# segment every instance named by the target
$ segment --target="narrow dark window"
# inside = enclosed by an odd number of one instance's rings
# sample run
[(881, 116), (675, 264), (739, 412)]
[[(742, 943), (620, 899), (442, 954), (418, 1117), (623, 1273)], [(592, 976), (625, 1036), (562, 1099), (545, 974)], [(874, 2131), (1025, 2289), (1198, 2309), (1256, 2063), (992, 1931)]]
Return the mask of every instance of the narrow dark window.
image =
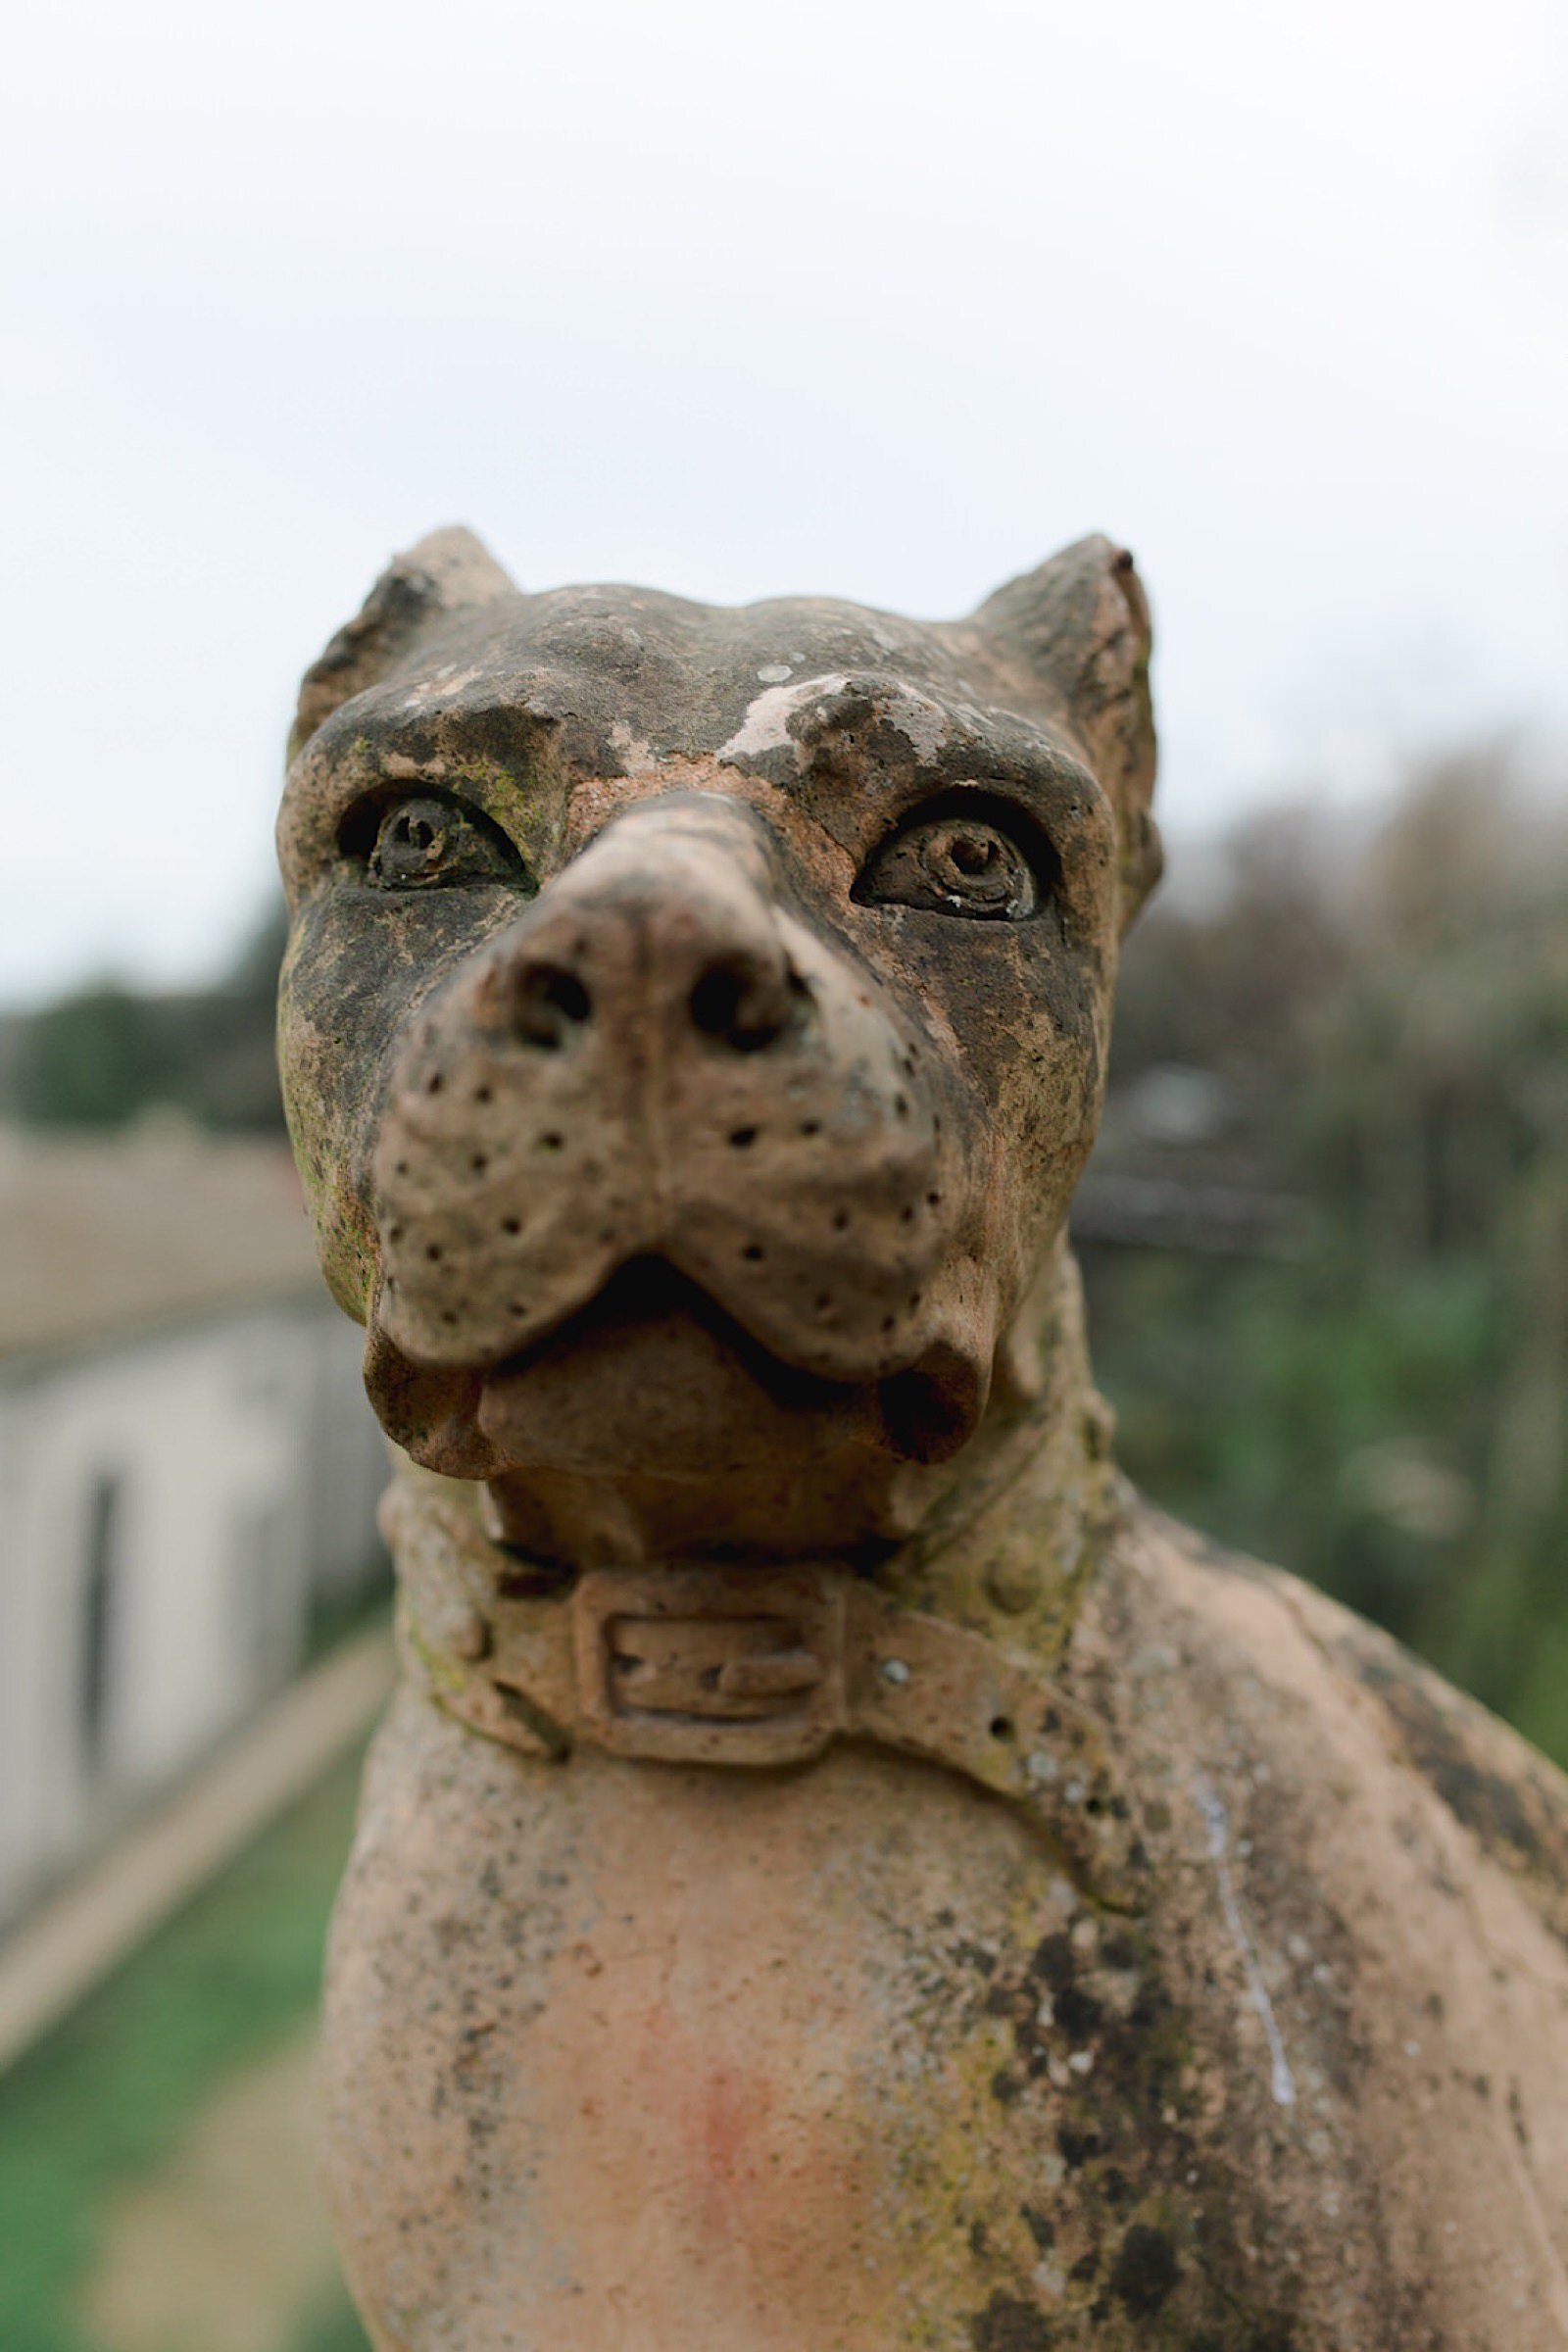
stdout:
[(111, 1698), (112, 1649), (114, 1644), (122, 1482), (118, 1474), (101, 1474), (95, 1481), (88, 1500), (79, 1670), (80, 1738), (83, 1760), (90, 1774), (101, 1768)]

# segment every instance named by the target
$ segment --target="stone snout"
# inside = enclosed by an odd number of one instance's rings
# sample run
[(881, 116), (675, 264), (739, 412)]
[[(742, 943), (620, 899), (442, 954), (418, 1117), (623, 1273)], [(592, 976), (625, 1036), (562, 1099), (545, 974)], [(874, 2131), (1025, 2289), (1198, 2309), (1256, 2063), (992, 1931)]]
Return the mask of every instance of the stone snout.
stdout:
[(956, 1090), (912, 1011), (803, 907), (775, 841), (752, 812), (716, 795), (679, 794), (642, 805), (606, 826), (507, 930), (478, 948), (412, 1018), (373, 1158), (372, 1188), (381, 1257), (378, 1330), (411, 1364), (512, 1378), (541, 1347), (679, 1308), (763, 1376), (858, 1389), (912, 1382), (914, 1409), (898, 1449), (931, 1457), (964, 1439), (982, 1410), (995, 1342), (973, 1310), (973, 1185)]

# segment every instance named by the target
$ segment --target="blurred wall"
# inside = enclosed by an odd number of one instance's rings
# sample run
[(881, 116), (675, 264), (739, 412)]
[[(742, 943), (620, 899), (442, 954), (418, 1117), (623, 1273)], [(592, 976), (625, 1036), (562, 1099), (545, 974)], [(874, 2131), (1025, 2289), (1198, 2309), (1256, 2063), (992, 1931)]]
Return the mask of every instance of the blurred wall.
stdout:
[(359, 1335), (326, 1299), (308, 1296), (223, 1309), (174, 1326), (0, 1367), (0, 1520), (6, 1539), (0, 1589), (0, 1916), (15, 1913), (38, 1887), (95, 1846), (140, 1803), (195, 1762), (301, 1664), (316, 1613), (340, 1609), (374, 1566), (373, 1504), (386, 1473), (384, 1448), (359, 1387)]

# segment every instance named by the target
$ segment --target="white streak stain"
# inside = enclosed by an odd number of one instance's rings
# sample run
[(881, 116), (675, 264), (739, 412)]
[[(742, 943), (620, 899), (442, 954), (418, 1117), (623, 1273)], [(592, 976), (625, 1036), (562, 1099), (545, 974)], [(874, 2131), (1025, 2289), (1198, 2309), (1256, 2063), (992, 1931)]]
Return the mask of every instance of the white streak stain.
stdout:
[(741, 727), (720, 749), (717, 757), (724, 761), (759, 756), (775, 749), (789, 748), (790, 741), (788, 720), (804, 703), (841, 692), (847, 683), (846, 675), (836, 673), (769, 687), (750, 704)]
[(1261, 2022), (1271, 2057), (1271, 2088), (1274, 2101), (1282, 2107), (1294, 2106), (1298, 2097), (1283, 2039), (1263, 1979), (1256, 1952), (1241, 1915), (1229, 1860), (1230, 1825), (1227, 1808), (1208, 1781), (1198, 1775), (1194, 1784), (1195, 1800), (1207, 1828), (1209, 1857), (1213, 1863), (1223, 1916), (1242, 1962), (1250, 2003)]
[[(757, 676), (767, 682), (767, 690), (752, 701), (740, 729), (719, 751), (719, 760), (732, 760), (789, 747), (789, 720), (802, 706), (843, 692), (849, 679), (838, 672), (785, 683), (789, 673), (780, 663), (760, 669)], [(873, 697), (878, 719), (905, 736), (918, 760), (931, 760), (948, 745), (952, 734), (952, 714), (938, 702), (902, 683), (883, 681), (874, 686)]]
[(611, 727), (611, 743), (622, 760), (623, 772), (629, 777), (657, 772), (660, 764), (658, 754), (644, 738), (638, 737), (624, 721), (616, 719)]
[(890, 724), (905, 735), (919, 758), (931, 760), (947, 745), (951, 730), (949, 713), (937, 703), (911, 689), (906, 688), (887, 698), (884, 715)]

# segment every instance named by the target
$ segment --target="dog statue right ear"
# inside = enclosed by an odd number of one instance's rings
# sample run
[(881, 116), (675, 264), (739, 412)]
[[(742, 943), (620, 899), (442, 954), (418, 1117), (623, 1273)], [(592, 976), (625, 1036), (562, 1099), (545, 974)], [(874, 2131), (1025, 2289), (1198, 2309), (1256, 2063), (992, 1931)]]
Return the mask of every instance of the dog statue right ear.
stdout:
[(1152, 630), (1149, 605), (1130, 553), (1102, 536), (1078, 541), (1034, 571), (1007, 583), (979, 608), (972, 619), (1003, 665), (1017, 706), (1066, 723), (1087, 751), (1091, 766), (1115, 807), (1121, 842), (1123, 928), (1158, 878), (1163, 858), (1151, 810), (1156, 760), (1156, 742), (1149, 681)]
[(460, 525), (434, 531), (390, 564), (375, 583), (360, 612), (337, 633), (304, 677), (288, 749), (290, 759), (339, 706), (378, 681), (433, 618), (517, 593), (514, 584), (472, 532)]

